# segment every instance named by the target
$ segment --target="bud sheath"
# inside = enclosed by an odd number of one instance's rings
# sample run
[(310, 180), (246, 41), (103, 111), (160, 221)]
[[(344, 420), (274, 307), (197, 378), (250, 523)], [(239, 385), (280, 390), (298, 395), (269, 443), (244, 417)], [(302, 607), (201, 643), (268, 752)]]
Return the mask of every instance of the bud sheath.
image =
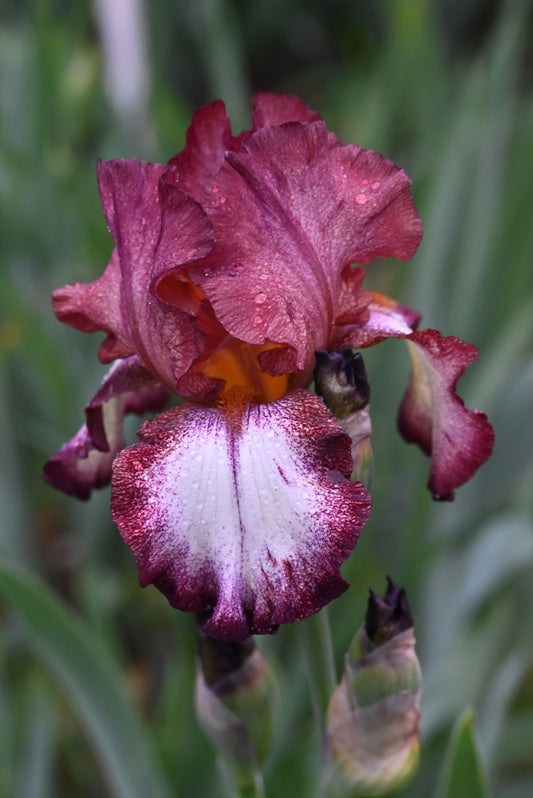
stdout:
[(328, 794), (334, 798), (354, 798), (386, 795), (402, 787), (413, 775), (419, 759), (418, 725), (421, 684), (420, 668), (415, 652), (415, 640), (409, 611), (404, 591), (399, 589), (390, 581), (385, 599), (379, 599), (371, 592), (365, 623), (357, 633), (347, 655), (342, 681), (332, 696), (328, 709), (325, 784)]

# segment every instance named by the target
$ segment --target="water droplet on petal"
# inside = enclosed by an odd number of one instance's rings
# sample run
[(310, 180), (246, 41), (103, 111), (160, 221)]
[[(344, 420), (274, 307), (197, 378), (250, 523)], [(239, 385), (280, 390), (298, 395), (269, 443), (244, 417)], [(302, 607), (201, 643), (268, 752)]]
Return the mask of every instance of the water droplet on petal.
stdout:
[(356, 202), (361, 205), (365, 204), (367, 201), (367, 196), (364, 194), (358, 194), (356, 197)]
[(362, 182), (361, 180), (362, 185), (367, 185), (369, 181), (367, 180), (369, 179), (364, 178), (363, 180), (362, 178)]
[(266, 294), (262, 292), (255, 294), (254, 300), (256, 304), (261, 304), (265, 302), (267, 298)]
[(381, 183), (380, 181), (374, 181), (372, 184), (372, 189), (376, 190), (377, 189), (380, 187)]
[(263, 323), (263, 318), (260, 316), (256, 316), (254, 319), (254, 325), (258, 326), (259, 325)]

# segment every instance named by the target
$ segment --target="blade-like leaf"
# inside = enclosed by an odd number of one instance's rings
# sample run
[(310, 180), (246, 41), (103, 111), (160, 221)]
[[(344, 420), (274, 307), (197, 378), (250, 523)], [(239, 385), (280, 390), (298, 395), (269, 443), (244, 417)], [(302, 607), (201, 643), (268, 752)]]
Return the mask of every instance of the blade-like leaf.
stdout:
[(152, 758), (149, 743), (122, 687), (120, 673), (99, 640), (84, 623), (65, 608), (46, 586), (33, 576), (0, 558), (0, 591), (20, 616), (27, 634), (27, 642), (58, 679), (58, 683), (70, 700), (88, 737), (112, 795), (118, 798), (144, 798), (148, 795), (166, 798), (171, 794)]
[(486, 779), (479, 755), (474, 735), (474, 719), (472, 710), (466, 710), (458, 719), (452, 733), (446, 757), (439, 798), (488, 798), (488, 791)]

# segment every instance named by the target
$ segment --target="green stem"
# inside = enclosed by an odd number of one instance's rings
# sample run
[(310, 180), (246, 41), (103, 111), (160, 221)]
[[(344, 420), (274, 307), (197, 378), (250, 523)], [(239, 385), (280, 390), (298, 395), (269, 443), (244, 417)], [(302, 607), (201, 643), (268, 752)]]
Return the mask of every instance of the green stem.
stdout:
[(262, 774), (258, 769), (254, 775), (254, 783), (240, 788), (237, 794), (237, 798), (266, 798), (266, 796)]
[(238, 785), (236, 777), (231, 768), (222, 756), (218, 756), (217, 763), (220, 776), (225, 787), (224, 794), (228, 796), (232, 795), (235, 798), (266, 798), (266, 794), (261, 770), (257, 767), (253, 774), (253, 781)]
[(300, 624), (302, 642), (310, 686), (315, 721), (320, 738), (323, 739), (325, 728), (325, 715), (330, 698), (336, 686), (336, 673), (329, 620), (327, 609), (323, 610)]

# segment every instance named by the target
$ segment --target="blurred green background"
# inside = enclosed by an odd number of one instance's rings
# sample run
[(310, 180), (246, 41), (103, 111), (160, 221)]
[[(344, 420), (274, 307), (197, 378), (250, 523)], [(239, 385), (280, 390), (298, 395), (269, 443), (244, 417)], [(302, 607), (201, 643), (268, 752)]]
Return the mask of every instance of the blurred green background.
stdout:
[[(403, 444), (396, 432), (396, 412), (407, 383), (409, 364), (403, 343), (392, 341), (364, 354), (372, 386), (375, 465), (372, 517), (343, 573), (353, 587), (329, 608), (338, 668), (352, 635), (363, 619), (368, 588), (384, 591), (386, 573), (408, 589), (424, 676), (421, 768), (401, 797), (436, 797), (451, 726), (465, 707), (473, 706), (479, 753), (496, 798), (530, 798), (533, 793), (533, 286), (533, 3), (490, 0), (239, 0), (86, 2), (3, 0), (0, 22), (0, 796), (34, 798), (175, 796), (191, 798), (223, 795), (215, 753), (193, 718), (195, 635), (193, 618), (172, 610), (154, 588), (139, 590), (134, 560), (109, 519), (109, 489), (97, 493), (87, 504), (59, 494), (41, 481), (41, 465), (82, 424), (84, 407), (106, 370), (95, 357), (100, 336), (85, 336), (58, 323), (51, 310), (50, 291), (68, 282), (94, 280), (102, 271), (111, 248), (95, 183), (96, 158), (135, 156), (165, 162), (181, 148), (193, 109), (218, 96), (226, 101), (236, 132), (249, 124), (250, 95), (258, 89), (299, 94), (322, 115), (341, 140), (381, 151), (408, 171), (426, 234), (412, 263), (380, 262), (369, 266), (368, 284), (421, 311), (424, 325), (478, 344), (482, 355), (459, 385), (466, 404), (487, 411), (496, 431), (493, 459), (447, 504), (433, 504), (425, 487), (429, 464), (416, 448)], [(296, 624), (259, 643), (279, 676), (282, 710), (277, 741), (264, 771), (268, 796), (318, 796), (318, 752), (300, 639)]]

